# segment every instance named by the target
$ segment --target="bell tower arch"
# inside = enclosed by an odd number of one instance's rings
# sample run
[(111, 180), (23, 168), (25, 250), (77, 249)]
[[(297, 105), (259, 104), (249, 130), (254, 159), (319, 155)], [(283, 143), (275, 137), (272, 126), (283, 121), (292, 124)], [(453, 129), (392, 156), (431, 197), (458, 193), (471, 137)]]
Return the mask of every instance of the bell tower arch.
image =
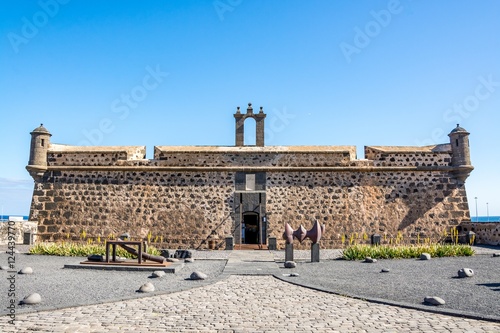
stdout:
[(247, 118), (254, 118), (256, 125), (256, 146), (263, 147), (264, 145), (264, 120), (266, 115), (263, 111), (263, 107), (261, 107), (258, 114), (253, 113), (253, 108), (251, 103), (247, 103), (249, 104), (245, 115), (240, 112), (240, 107), (237, 107), (237, 111), (234, 115), (236, 128), (235, 129), (236, 142), (235, 143), (236, 146), (245, 146), (244, 139), (244, 123)]

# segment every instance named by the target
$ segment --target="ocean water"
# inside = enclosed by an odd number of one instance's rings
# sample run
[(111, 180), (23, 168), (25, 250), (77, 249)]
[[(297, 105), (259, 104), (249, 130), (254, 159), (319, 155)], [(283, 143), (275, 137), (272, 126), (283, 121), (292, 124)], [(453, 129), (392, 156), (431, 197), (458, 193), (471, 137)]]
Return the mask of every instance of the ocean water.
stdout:
[(500, 222), (500, 216), (479, 216), (476, 218), (475, 216), (471, 216), (471, 222)]
[[(0, 215), (0, 221), (8, 221), (9, 217), (10, 216), (21, 217), (21, 215)], [(23, 220), (28, 220), (28, 216), (22, 216)]]

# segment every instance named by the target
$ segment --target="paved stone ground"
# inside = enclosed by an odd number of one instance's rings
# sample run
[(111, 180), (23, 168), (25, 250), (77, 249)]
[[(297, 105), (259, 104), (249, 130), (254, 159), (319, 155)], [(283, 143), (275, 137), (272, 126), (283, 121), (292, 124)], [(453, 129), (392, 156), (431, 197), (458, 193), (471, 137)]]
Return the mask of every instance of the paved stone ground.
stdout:
[(237, 276), (233, 275), (212, 285), (175, 293), (126, 301), (43, 312), (17, 315), (15, 327), (6, 323), (4, 316), (0, 324), (1, 332), (182, 332), (392, 332), (500, 332), (500, 323), (495, 323), (454, 317), (371, 303), (312, 290), (287, 284), (270, 276)]
[[(271, 251), (266, 255), (250, 251), (232, 251), (222, 280), (210, 285), (178, 292), (117, 302), (75, 307), (49, 311), (18, 314), (14, 325), (8, 324), (9, 316), (0, 317), (0, 332), (190, 332), (500, 332), (500, 323), (475, 320), (368, 302), (361, 300), (340, 296), (292, 285), (267, 275), (277, 269)], [(246, 275), (233, 275), (243, 268)]]

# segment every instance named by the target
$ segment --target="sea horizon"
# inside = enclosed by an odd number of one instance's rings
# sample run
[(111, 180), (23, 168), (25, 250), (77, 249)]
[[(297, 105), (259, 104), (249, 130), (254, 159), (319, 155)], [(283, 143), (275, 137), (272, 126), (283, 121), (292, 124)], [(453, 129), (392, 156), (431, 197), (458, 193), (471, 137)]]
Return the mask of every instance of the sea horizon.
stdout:
[(500, 216), (477, 216), (479, 217), (473, 216), (475, 217), (471, 217), (471, 222), (500, 222)]

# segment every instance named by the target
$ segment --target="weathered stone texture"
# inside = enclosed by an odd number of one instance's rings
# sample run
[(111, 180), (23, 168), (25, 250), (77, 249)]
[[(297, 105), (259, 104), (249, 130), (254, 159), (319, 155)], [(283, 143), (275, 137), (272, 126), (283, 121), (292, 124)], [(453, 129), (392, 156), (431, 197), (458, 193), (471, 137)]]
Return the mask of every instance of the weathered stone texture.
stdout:
[(47, 153), (47, 165), (58, 166), (109, 166), (114, 165), (120, 161), (140, 160), (145, 158), (146, 151), (144, 146), (126, 146), (116, 147), (112, 146), (106, 147), (94, 146), (86, 147), (70, 146), (54, 144), (53, 143)]
[[(89, 236), (107, 237), (125, 232), (144, 238), (151, 232), (153, 237), (160, 236), (173, 247), (198, 247), (215, 230), (213, 237), (222, 243), (225, 236), (232, 234), (233, 224), (231, 214), (233, 209), (234, 173), (196, 172), (82, 172), (74, 171), (62, 173), (36, 185), (33, 200), (32, 218), (40, 221), (38, 232), (42, 239), (58, 240), (67, 237), (78, 238), (83, 230)], [(339, 247), (341, 235), (384, 233), (394, 238), (400, 230), (407, 236), (438, 237), (447, 228), (469, 219), (468, 207), (464, 187), (445, 174), (438, 172), (345, 172), (341, 173), (325, 172), (277, 172), (268, 174), (266, 181), (266, 209), (269, 223), (267, 234), (281, 239), (284, 223), (288, 222), (296, 229), (301, 223), (308, 229), (314, 219), (327, 226), (321, 243), (323, 247)], [(282, 248), (285, 244), (280, 240), (279, 244)]]
[[(226, 221), (232, 209), (233, 181), (234, 176), (230, 173), (197, 173), (81, 172), (73, 171), (49, 178), (43, 183), (38, 183), (33, 198), (33, 207), (41, 204), (41, 209), (32, 209), (32, 217), (40, 221), (38, 233), (42, 239), (55, 240), (69, 237), (78, 239), (84, 230), (89, 237), (101, 237), (116, 236), (124, 232), (128, 232), (135, 237), (144, 238), (151, 232), (153, 238), (163, 236), (163, 241), (174, 247), (196, 247), (209, 237), (211, 231), (216, 230), (214, 238), (222, 240), (224, 236), (230, 234), (231, 222)], [(47, 196), (48, 191), (53, 195)]]
[[(240, 120), (254, 115), (250, 104), (246, 115), (235, 114), (238, 144), (234, 147), (212, 146), (156, 146), (153, 160), (145, 159), (145, 146), (107, 147), (80, 147), (50, 144), (50, 134), (42, 125), (33, 131), (28, 169), (35, 181), (30, 218), (39, 222), (38, 235), (44, 240), (115, 237), (126, 231), (136, 238), (155, 240), (170, 248), (202, 248), (224, 246), (225, 236), (232, 236), (236, 244), (262, 244), (271, 236), (278, 238), (278, 248), (283, 248), (285, 242), (281, 238), (286, 222), (296, 229), (301, 224), (308, 229), (316, 219), (327, 227), (320, 246), (329, 248), (339, 247), (345, 239), (368, 242), (370, 234), (379, 233), (385, 240), (404, 237), (408, 239), (429, 238), (436, 241), (448, 229), (470, 219), (464, 183), (471, 170), (467, 131), (458, 126), (450, 134), (450, 143), (420, 147), (366, 146), (364, 160), (357, 159), (355, 146), (281, 146), (265, 147), (263, 141), (264, 115), (261, 109), (258, 114), (262, 135), (256, 146), (246, 146), (238, 139), (244, 128)], [(309, 244), (298, 244), (297, 248), (307, 248)]]
[(155, 165), (168, 166), (213, 167), (224, 167), (229, 166), (233, 167), (244, 166), (249, 167), (253, 166), (290, 167), (311, 167), (334, 166), (341, 166), (352, 165), (355, 152), (355, 147), (344, 147), (338, 150), (324, 151), (314, 150), (314, 147), (305, 147), (303, 151), (280, 149), (266, 149), (266, 152), (258, 151), (251, 147), (221, 147), (221, 149), (217, 149), (210, 147), (155, 147)]
[[(326, 226), (326, 231), (321, 240), (322, 247), (339, 247), (342, 234), (349, 238), (353, 233), (358, 235), (378, 233), (394, 237), (401, 231), (407, 237), (428, 237), (436, 239), (452, 226), (469, 219), (468, 205), (464, 187), (451, 179), (445, 174), (437, 172), (411, 172), (365, 173), (358, 172), (330, 173), (296, 172), (298, 173), (278, 173), (268, 174), (267, 200), (267, 211), (271, 222), (269, 234), (280, 239), (284, 229), (283, 223), (288, 222), (296, 229), (301, 224), (308, 229), (315, 219)], [(282, 248), (285, 241), (280, 242)]]
[(17, 244), (24, 244), (24, 234), (28, 233), (32, 235), (34, 242), (36, 239), (37, 229), (38, 223), (33, 221), (11, 221), (9, 222), (4, 222), (0, 223), (0, 244), (7, 244), (12, 241)]
[(500, 222), (462, 222), (459, 227), (459, 232), (464, 233), (471, 231), (476, 234), (475, 241), (480, 244), (495, 245), (497, 246), (500, 245)]
[[(424, 149), (427, 147), (390, 147), (397, 151), (384, 151), (384, 149), (376, 149), (379, 147), (365, 147), (365, 158), (373, 161), (373, 166), (425, 166), (429, 167), (434, 166), (450, 166), (452, 159), (450, 145), (446, 144), (437, 145), (430, 149)], [(384, 147), (386, 149), (389, 147)]]

